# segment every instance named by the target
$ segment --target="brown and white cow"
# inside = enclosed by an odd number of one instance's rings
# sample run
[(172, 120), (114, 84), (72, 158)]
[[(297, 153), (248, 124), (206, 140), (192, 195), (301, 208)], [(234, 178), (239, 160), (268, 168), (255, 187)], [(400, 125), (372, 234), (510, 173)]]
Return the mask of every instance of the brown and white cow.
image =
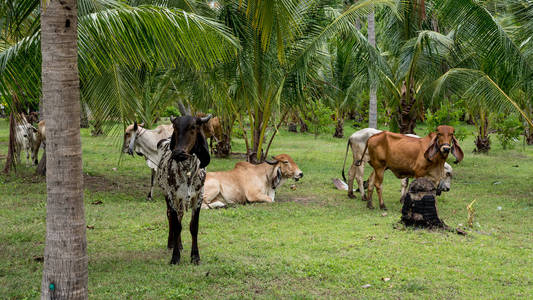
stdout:
[(192, 238), (191, 257), (191, 262), (197, 265), (200, 261), (197, 239), (199, 222), (199, 217), (203, 196), (203, 187), (206, 176), (205, 168), (210, 162), (209, 150), (203, 133), (200, 127), (210, 119), (211, 115), (203, 118), (188, 116), (172, 118), (173, 132), (170, 140), (161, 140), (157, 146), (160, 158), (157, 170), (157, 179), (165, 197), (167, 205), (167, 214), (169, 226), (168, 246), (173, 248), (172, 258), (169, 264), (176, 264), (180, 263), (181, 239), (181, 223), (184, 212), (190, 209), (192, 213), (190, 224), (190, 230)]
[(241, 204), (257, 202), (274, 202), (276, 188), (280, 186), (286, 179), (292, 178), (297, 181), (303, 177), (303, 173), (291, 157), (286, 154), (280, 154), (263, 163), (255, 165), (247, 162), (238, 162), (232, 170), (219, 172), (208, 172), (204, 188), (204, 195), (203, 208), (214, 208), (223, 207), (229, 204)]
[[(385, 170), (389, 169), (399, 178), (410, 178), (429, 177), (434, 183), (436, 187), (443, 176), (445, 162), (450, 152), (456, 157), (455, 163), (462, 161), (464, 155), (457, 140), (454, 136), (454, 128), (446, 125), (440, 125), (436, 131), (423, 138), (410, 137), (405, 135), (386, 131), (376, 134), (369, 138), (365, 149), (362, 156), (363, 157), (368, 149), (369, 163), (374, 169), (369, 179), (369, 187), (367, 191), (367, 207), (373, 208), (372, 199), (373, 187), (377, 190), (381, 209), (386, 209), (382, 196), (382, 184)], [(359, 165), (364, 161), (361, 158), (356, 164)]]

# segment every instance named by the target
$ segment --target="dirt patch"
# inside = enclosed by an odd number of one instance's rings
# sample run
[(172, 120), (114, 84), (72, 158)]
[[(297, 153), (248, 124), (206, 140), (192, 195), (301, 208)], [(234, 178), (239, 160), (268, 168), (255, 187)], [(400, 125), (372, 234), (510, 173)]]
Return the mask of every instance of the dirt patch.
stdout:
[(84, 188), (90, 190), (90, 191), (101, 192), (117, 191), (119, 188), (119, 184), (103, 176), (97, 175), (89, 175), (84, 173)]

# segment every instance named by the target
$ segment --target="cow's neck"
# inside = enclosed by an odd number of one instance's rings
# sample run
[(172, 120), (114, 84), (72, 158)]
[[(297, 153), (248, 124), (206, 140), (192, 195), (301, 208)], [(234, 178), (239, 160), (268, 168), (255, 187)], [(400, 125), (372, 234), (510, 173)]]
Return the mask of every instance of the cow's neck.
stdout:
[(134, 151), (143, 155), (144, 155), (150, 168), (155, 169), (159, 161), (159, 155), (157, 149), (157, 142), (158, 142), (153, 134), (151, 134), (152, 130), (141, 129), (137, 135), (135, 142)]

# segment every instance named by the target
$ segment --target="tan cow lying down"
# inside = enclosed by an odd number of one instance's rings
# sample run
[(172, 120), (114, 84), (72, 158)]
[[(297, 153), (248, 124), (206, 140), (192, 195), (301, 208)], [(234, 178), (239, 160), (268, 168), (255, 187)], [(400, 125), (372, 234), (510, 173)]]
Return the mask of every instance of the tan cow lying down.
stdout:
[(280, 186), (287, 178), (294, 178), (296, 181), (303, 177), (303, 173), (298, 167), (292, 158), (286, 154), (275, 156), (273, 161), (269, 161), (256, 165), (246, 162), (238, 162), (232, 170), (219, 172), (208, 172), (206, 178), (204, 188), (204, 195), (202, 208), (216, 208), (223, 207), (229, 204), (244, 204), (248, 202), (274, 202), (276, 188)]

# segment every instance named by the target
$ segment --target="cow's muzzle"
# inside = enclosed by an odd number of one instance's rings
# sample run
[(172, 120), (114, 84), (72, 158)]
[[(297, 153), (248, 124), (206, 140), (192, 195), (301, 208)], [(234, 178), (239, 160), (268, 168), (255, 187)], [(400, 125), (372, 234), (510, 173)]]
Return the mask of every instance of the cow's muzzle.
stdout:
[(176, 150), (172, 151), (172, 156), (170, 157), (176, 161), (180, 162), (186, 160), (190, 155), (187, 153), (181, 150)]
[(300, 178), (303, 178), (304, 175), (303, 172), (300, 171), (300, 172), (295, 175), (294, 178), (295, 181), (299, 181)]
[(448, 154), (451, 150), (451, 146), (448, 144), (443, 144), (440, 148), (442, 153)]

